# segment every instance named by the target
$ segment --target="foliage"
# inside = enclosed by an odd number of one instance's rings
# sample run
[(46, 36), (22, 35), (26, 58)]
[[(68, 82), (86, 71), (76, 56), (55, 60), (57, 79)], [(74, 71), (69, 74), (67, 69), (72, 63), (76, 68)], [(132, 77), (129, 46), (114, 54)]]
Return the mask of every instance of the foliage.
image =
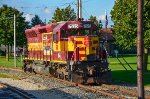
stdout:
[(37, 15), (36, 15), (32, 18), (31, 23), (31, 25), (34, 26), (39, 24), (43, 24), (43, 23), (39, 16)]
[[(92, 21), (99, 29), (99, 33), (103, 32), (102, 31), (102, 24), (101, 20), (98, 21), (96, 17), (97, 16), (92, 16), (92, 14), (88, 20)], [(100, 36), (102, 34), (97, 34)]]
[(5, 52), (0, 49), (0, 56), (4, 56), (5, 54)]
[(75, 14), (74, 9), (72, 9), (70, 5), (65, 8), (59, 9), (61, 8), (56, 8), (56, 9), (52, 18), (53, 19), (49, 21), (51, 22), (54, 22), (67, 21), (75, 20), (76, 18), (76, 12)]
[(103, 25), (102, 26), (102, 22), (103, 21), (99, 20), (99, 28), (102, 29)]
[(25, 18), (23, 17), (23, 13), (19, 12), (17, 9), (10, 7), (6, 6), (8, 5), (3, 5), (0, 9), (0, 28), (1, 26), (0, 31), (0, 44), (7, 45), (13, 45), (14, 27), (14, 21), (13, 16), (15, 13), (16, 17), (16, 38), (17, 46), (22, 46), (26, 43), (24, 31), (28, 25), (28, 24), (29, 23), (25, 22)]
[(89, 19), (87, 19), (91, 21), (101, 29), (102, 29), (102, 24), (101, 20), (98, 21), (96, 17), (97, 16), (93, 16), (91, 15)]
[[(114, 36), (116, 40), (116, 45), (120, 46), (120, 47), (125, 49), (130, 48), (134, 46), (136, 46), (137, 32), (137, 1), (133, 0), (116, 0), (115, 3), (115, 4), (111, 12), (113, 23), (114, 21), (114, 25), (113, 28), (115, 32)], [(149, 0), (145, 0), (144, 11), (144, 42), (145, 47), (150, 47), (150, 16), (148, 13), (150, 13), (150, 4)]]

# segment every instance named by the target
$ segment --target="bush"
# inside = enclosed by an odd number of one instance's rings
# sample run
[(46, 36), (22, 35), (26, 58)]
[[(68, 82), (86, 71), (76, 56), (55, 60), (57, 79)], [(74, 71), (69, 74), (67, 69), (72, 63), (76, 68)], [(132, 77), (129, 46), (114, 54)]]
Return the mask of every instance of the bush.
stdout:
[(0, 49), (0, 56), (5, 56), (5, 52)]

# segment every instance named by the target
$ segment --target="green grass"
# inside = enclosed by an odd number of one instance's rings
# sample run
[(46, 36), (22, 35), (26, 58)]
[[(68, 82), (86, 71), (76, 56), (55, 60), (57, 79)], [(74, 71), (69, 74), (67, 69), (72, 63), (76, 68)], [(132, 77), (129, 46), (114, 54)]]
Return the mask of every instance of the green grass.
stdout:
[[(137, 59), (136, 55), (132, 54), (126, 54), (128, 55), (123, 55), (123, 56), (125, 59), (133, 69), (133, 70), (130, 69), (127, 64), (125, 64), (121, 58), (121, 60), (125, 66), (128, 70), (129, 71), (126, 71), (116, 58), (109, 58), (109, 62), (110, 68), (112, 71), (112, 76), (113, 80), (119, 80), (128, 82), (134, 84), (136, 84), (137, 80)], [(13, 57), (9, 59), (11, 60), (9, 61), (7, 61), (5, 57), (0, 57), (0, 66), (3, 66), (14, 67), (14, 61)], [(144, 73), (144, 82), (145, 86), (150, 86), (150, 77), (149, 79), (150, 75), (150, 56), (149, 54), (149, 58), (148, 69), (149, 71), (146, 73)], [(22, 65), (21, 58), (19, 57), (17, 57), (17, 65), (18, 67), (22, 67)]]
[(18, 80), (20, 78), (18, 76), (8, 75), (9, 74), (0, 73), (0, 78), (12, 78)]
[[(0, 66), (3, 66), (14, 67), (14, 58), (12, 57), (11, 56), (8, 62), (7, 60), (4, 56), (0, 56)], [(16, 61), (17, 65), (17, 67), (22, 67), (21, 57), (17, 57)]]
[[(122, 65), (121, 65), (117, 59), (118, 58), (114, 58), (110, 57), (109, 60), (110, 69), (112, 70), (112, 76), (113, 80), (118, 80), (125, 81), (132, 84), (136, 84), (137, 82), (137, 56), (133, 54), (130, 55), (130, 54), (126, 55), (123, 55), (123, 56), (125, 59), (133, 69), (133, 70), (130, 69), (128, 65), (124, 62), (122, 58), (119, 58), (123, 64), (127, 69), (129, 71), (126, 71)], [(148, 62), (148, 72), (145, 72), (144, 75), (144, 85), (146, 86), (150, 86), (150, 78), (149, 80), (150, 74), (150, 61)], [(150, 54), (149, 56), (149, 59), (150, 60)]]

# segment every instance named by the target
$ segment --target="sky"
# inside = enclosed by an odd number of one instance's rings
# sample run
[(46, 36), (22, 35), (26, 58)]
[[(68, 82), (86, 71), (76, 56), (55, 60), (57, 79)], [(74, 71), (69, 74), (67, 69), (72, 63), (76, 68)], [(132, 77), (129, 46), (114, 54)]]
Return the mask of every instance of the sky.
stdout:
[[(42, 20), (48, 22), (52, 17), (54, 12), (57, 7), (62, 8), (64, 8), (70, 4), (73, 9), (74, 7), (75, 13), (76, 11), (76, 4), (77, 0), (0, 0), (0, 8), (3, 4), (7, 4), (7, 5), (15, 8), (22, 12), (24, 12), (24, 17), (26, 17), (26, 21), (30, 21), (34, 16), (35, 14), (39, 15)], [(82, 15), (85, 20), (89, 19), (90, 15), (96, 16), (98, 20), (102, 20), (103, 26), (105, 22), (105, 11), (107, 11), (108, 20), (108, 24), (109, 26), (113, 24), (112, 20), (111, 22), (110, 12), (113, 7), (115, 0), (82, 0)]]

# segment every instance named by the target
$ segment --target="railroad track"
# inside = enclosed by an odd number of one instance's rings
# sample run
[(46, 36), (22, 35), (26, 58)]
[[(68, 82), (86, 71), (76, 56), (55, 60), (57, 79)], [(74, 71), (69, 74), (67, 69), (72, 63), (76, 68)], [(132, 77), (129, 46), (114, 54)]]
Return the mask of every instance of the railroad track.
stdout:
[[(89, 85), (83, 85), (68, 81), (57, 78), (46, 76), (38, 74), (37, 75), (37, 76), (47, 79), (52, 79), (58, 82), (68, 85), (76, 87), (78, 87), (85, 90), (94, 92), (108, 97), (116, 99), (124, 99), (133, 98), (137, 98), (138, 96), (136, 91), (131, 87), (132, 90), (125, 88), (121, 88), (123, 87), (116, 85), (118, 86), (109, 85), (105, 84), (97, 85), (98, 86), (92, 85), (93, 86)], [(149, 94), (144, 97), (147, 99), (150, 99), (150, 96), (148, 96)], [(32, 75), (31, 72), (30, 75)], [(15, 70), (17, 69), (12, 69)], [(25, 79), (24, 77), (23, 79)]]
[[(124, 98), (116, 95), (114, 95), (108, 92), (96, 89), (97, 88), (92, 88), (91, 86), (87, 86), (80, 84), (79, 84), (65, 80), (59, 79), (60, 78), (55, 78), (51, 76), (47, 76), (39, 74), (35, 74), (41, 78), (52, 79), (58, 82), (62, 83), (66, 85), (77, 87), (81, 88), (81, 89), (94, 92), (108, 97), (118, 99), (122, 99)], [(36, 75), (32, 73), (28, 73), (31, 75), (29, 76), (34, 75)], [(15, 71), (18, 69), (11, 69)], [(21, 71), (19, 70), (19, 72), (23, 72)], [(21, 79), (25, 79), (27, 78), (23, 78)], [(7, 69), (6, 67), (5, 69)]]
[(0, 98), (5, 99), (36, 99), (36, 97), (31, 94), (29, 94), (25, 91), (9, 85), (8, 84), (0, 83)]
[[(114, 91), (118, 91), (117, 90), (125, 94), (127, 94), (134, 97), (136, 96), (137, 98), (138, 96), (136, 89), (130, 89), (132, 88), (129, 89), (115, 86), (111, 85), (103, 84), (101, 86), (109, 89)], [(150, 95), (147, 95), (145, 97), (146, 99), (150, 99)], [(150, 94), (150, 90), (149, 93)]]
[[(105, 95), (112, 98), (117, 99), (126, 99), (130, 98), (130, 99), (132, 98), (137, 99), (138, 95), (136, 91), (133, 89), (132, 88), (130, 89), (120, 87), (106, 84), (97, 85), (95, 86), (78, 84), (73, 82), (68, 81), (57, 78), (52, 77), (49, 79), (53, 79), (58, 81), (62, 83), (66, 83), (65, 84), (78, 87), (88, 91), (90, 91), (104, 95)], [(150, 99), (150, 96), (146, 95), (145, 98), (146, 99)], [(48, 78), (48, 76), (43, 76), (46, 77)]]
[(80, 84), (79, 84), (72, 82), (64, 80), (57, 78), (53, 78), (53, 79), (58, 81), (61, 82), (65, 83), (65, 84), (78, 87), (88, 91), (90, 91), (101, 94), (107, 96), (111, 98), (119, 99), (123, 99), (123, 97), (118, 96), (105, 91), (94, 88), (93, 87)]

